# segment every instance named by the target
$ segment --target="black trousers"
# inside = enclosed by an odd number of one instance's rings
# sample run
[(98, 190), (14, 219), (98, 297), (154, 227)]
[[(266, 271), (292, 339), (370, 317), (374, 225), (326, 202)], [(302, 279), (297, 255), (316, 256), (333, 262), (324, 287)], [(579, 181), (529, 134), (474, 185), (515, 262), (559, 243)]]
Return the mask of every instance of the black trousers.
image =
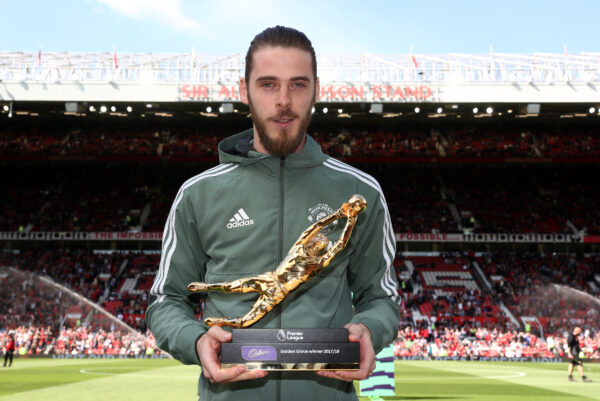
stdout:
[(4, 357), (4, 366), (6, 366), (8, 360), (10, 359), (9, 366), (11, 366), (13, 361), (13, 357), (14, 351), (6, 351)]

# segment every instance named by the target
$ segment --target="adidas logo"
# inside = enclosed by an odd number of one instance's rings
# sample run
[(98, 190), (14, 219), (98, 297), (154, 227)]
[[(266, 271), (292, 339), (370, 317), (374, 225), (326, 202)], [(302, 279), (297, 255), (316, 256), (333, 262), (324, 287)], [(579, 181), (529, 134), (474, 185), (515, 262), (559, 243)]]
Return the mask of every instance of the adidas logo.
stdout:
[(249, 217), (243, 209), (244, 208), (240, 208), (230, 220), (227, 226), (228, 229), (252, 225), (254, 224), (254, 220), (249, 218)]

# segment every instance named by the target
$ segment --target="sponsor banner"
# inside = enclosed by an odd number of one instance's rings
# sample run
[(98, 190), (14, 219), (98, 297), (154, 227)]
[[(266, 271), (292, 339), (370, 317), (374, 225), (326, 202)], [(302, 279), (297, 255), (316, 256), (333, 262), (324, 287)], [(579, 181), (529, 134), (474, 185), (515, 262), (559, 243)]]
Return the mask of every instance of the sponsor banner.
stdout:
[[(522, 233), (492, 233), (470, 234), (448, 234), (440, 233), (436, 234), (428, 233), (396, 233), (396, 241), (401, 242), (462, 242), (471, 243), (475, 242), (484, 243), (576, 243), (589, 242), (585, 240), (590, 237), (582, 237), (577, 235), (561, 234)], [(599, 243), (600, 237), (597, 237)]]
[[(395, 233), (396, 242), (448, 242), (458, 243), (462, 242), (469, 243), (600, 243), (600, 236), (583, 236), (564, 234), (542, 234), (536, 233), (514, 234), (477, 234), (439, 233), (435, 234), (429, 233)], [(5, 231), (0, 233), (0, 241), (88, 241), (162, 241), (163, 232), (27, 232)]]
[(168, 353), (160, 352), (162, 353), (149, 355), (145, 354), (135, 355), (122, 355), (106, 354), (72, 355), (68, 354), (58, 355), (30, 355), (26, 357), (33, 357), (59, 359), (173, 359)]
[[(327, 102), (394, 102), (398, 103), (419, 101), (424, 102), (436, 100), (436, 93), (432, 87), (418, 83), (407, 84), (399, 83), (383, 83), (370, 85), (354, 83), (331, 83), (320, 86), (319, 100)], [(219, 100), (240, 101), (239, 88), (237, 83), (218, 85), (206, 83), (204, 84), (184, 84), (179, 87), (179, 98), (183, 101), (212, 101)]]
[(463, 234), (446, 234), (440, 233), (436, 234), (428, 233), (396, 233), (396, 241), (403, 242), (464, 242)]
[(584, 236), (584, 238), (583, 242), (586, 243), (600, 243), (600, 235), (593, 235), (591, 236)]
[[(396, 360), (409, 361), (417, 360), (418, 361), (424, 360), (441, 361), (464, 361), (487, 362), (522, 362), (545, 363), (557, 363), (570, 362), (571, 359), (556, 357), (549, 358), (545, 357), (462, 357), (458, 356), (438, 357), (410, 356), (403, 356), (399, 357), (396, 357)], [(600, 362), (600, 359), (583, 359), (584, 362), (589, 362), (596, 363)]]
[(162, 232), (0, 232), (0, 240), (38, 241), (91, 241), (129, 241), (133, 240), (138, 241), (162, 241)]
[(127, 355), (105, 354), (79, 354), (75, 355), (69, 354), (64, 354), (58, 355), (54, 354), (50, 355), (42, 354), (21, 355), (15, 352), (14, 357), (16, 359), (64, 359), (173, 359), (168, 353), (164, 352), (157, 353), (149, 355), (145, 354), (135, 355)]

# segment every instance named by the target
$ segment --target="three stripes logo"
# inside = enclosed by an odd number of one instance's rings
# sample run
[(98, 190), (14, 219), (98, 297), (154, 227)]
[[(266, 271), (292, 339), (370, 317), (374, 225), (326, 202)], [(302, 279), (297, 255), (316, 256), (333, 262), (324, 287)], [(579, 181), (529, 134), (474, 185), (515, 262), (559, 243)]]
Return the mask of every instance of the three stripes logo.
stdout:
[(254, 220), (249, 217), (243, 209), (244, 208), (240, 208), (230, 220), (226, 227), (229, 229), (252, 225), (254, 224)]

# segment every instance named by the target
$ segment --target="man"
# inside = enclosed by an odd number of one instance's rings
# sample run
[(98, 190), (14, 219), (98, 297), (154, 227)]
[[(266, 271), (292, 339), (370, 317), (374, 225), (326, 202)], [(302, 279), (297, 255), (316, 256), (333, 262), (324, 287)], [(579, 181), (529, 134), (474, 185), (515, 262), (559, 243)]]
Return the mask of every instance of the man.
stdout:
[(591, 382), (591, 379), (587, 378), (584, 374), (582, 363), (581, 359), (579, 358), (580, 350), (579, 342), (578, 337), (582, 331), (580, 327), (575, 327), (568, 337), (567, 342), (569, 357), (572, 358), (568, 368), (568, 377), (569, 381), (575, 381), (572, 375), (573, 370), (574, 366), (578, 366), (578, 370), (584, 382)]
[(7, 362), (9, 362), (8, 367), (11, 367), (13, 362), (13, 358), (15, 349), (15, 344), (14, 335), (13, 333), (9, 333), (9, 337), (7, 341), (6, 340), (5, 348), (4, 363), (3, 367), (7, 367)]
[[(370, 176), (323, 154), (319, 146), (306, 132), (319, 91), (315, 51), (307, 37), (294, 29), (277, 26), (265, 30), (254, 38), (247, 53), (245, 76), (240, 81), (241, 100), (249, 106), (254, 128), (225, 139), (219, 145), (220, 164), (187, 181), (177, 194), (165, 227), (161, 262), (151, 293), (146, 318), (159, 346), (186, 364), (198, 364), (203, 368), (197, 389), (201, 400), (247, 399), (260, 400), (304, 400), (309, 395), (317, 399), (357, 400), (352, 380), (365, 379), (374, 370), (376, 353), (395, 338), (399, 319), (395, 277), (392, 264), (395, 251), (395, 240), (385, 200), (379, 184)], [(200, 299), (186, 288), (192, 282), (225, 282), (270, 271), (278, 265), (301, 233), (321, 216), (329, 214), (354, 194), (365, 196), (368, 207), (354, 227), (354, 232), (345, 249), (320, 273), (289, 296), (252, 327), (259, 328), (322, 328), (348, 327), (350, 341), (360, 342), (360, 371), (283, 372), (247, 371), (243, 365), (220, 370), (219, 357), (221, 343), (231, 341), (231, 333), (217, 326), (209, 328), (194, 318), (193, 308)], [(248, 312), (257, 295), (210, 292), (204, 295), (204, 315), (209, 316), (241, 316)], [(337, 238), (344, 224), (332, 224), (321, 231), (331, 239)]]

